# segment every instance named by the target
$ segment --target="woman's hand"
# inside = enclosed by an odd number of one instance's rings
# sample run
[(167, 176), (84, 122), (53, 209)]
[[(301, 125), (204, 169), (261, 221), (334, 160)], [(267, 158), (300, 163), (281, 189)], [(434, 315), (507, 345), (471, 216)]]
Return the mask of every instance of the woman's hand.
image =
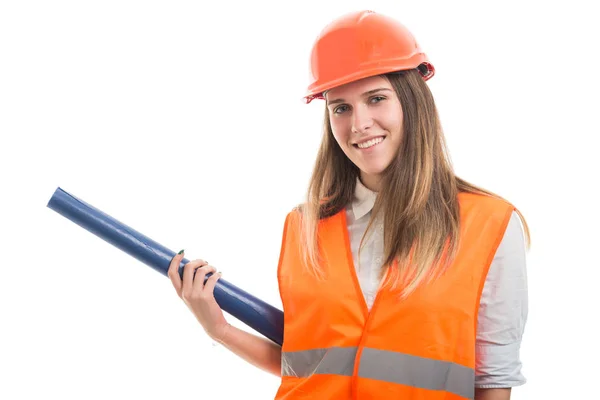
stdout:
[[(224, 337), (229, 326), (220, 307), (214, 297), (214, 288), (221, 275), (220, 273), (216, 273), (216, 269), (205, 261), (199, 259), (191, 261), (184, 265), (183, 282), (179, 273), (179, 266), (184, 256), (183, 251), (173, 257), (168, 270), (168, 275), (178, 295), (184, 302), (200, 323), (208, 335), (217, 342), (221, 342)], [(204, 285), (205, 276), (209, 273), (214, 273), (207, 280)]]

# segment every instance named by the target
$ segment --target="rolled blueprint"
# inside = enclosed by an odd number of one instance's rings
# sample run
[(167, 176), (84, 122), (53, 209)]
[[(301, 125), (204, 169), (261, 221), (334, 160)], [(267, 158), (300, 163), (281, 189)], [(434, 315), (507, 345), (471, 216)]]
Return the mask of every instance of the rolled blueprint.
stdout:
[[(176, 252), (170, 250), (158, 243), (58, 187), (48, 203), (48, 207), (90, 232), (164, 275), (167, 276), (169, 265)], [(280, 345), (283, 343), (283, 312), (224, 280), (220, 278), (217, 282), (214, 291), (214, 296), (221, 309), (228, 313), (267, 338)], [(190, 261), (184, 258), (179, 267), (180, 276), (183, 271), (183, 266)]]

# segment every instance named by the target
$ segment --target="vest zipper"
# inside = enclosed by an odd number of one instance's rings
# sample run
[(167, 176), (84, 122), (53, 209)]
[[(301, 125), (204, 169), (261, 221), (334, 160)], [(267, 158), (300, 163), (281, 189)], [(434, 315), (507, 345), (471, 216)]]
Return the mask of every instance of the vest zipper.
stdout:
[(384, 277), (380, 284), (370, 311), (362, 294), (352, 255), (349, 234), (347, 227), (346, 211), (345, 209), (341, 212), (342, 216), (342, 227), (343, 235), (346, 248), (346, 255), (350, 268), (350, 272), (355, 288), (355, 292), (358, 298), (358, 300), (362, 305), (363, 311), (365, 318), (365, 323), (357, 349), (357, 353), (355, 359), (353, 373), (351, 379), (351, 397), (358, 400), (358, 393), (357, 389), (358, 381), (358, 372), (360, 364), (360, 360), (364, 346), (364, 342), (378, 304), (382, 294), (381, 288), (383, 283), (387, 280), (389, 272), (389, 268), (387, 269)]

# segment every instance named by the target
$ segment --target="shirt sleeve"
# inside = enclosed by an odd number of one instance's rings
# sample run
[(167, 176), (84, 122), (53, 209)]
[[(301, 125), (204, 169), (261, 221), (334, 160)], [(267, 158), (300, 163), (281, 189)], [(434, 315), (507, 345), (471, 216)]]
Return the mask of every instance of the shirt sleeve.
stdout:
[(526, 380), (521, 371), (522, 365), (520, 358), (520, 347), (528, 312), (528, 299), (525, 248), (525, 242), (520, 220), (518, 215), (514, 210), (510, 220), (488, 272), (481, 297), (478, 318), (476, 345), (476, 367), (475, 388), (505, 388), (517, 386), (524, 384)]

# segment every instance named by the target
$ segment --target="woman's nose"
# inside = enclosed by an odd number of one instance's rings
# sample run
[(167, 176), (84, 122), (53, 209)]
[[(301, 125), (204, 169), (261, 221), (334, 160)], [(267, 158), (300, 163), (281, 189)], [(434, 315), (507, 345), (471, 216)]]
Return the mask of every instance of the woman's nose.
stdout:
[(369, 129), (373, 124), (373, 119), (369, 109), (365, 105), (361, 105), (355, 107), (353, 111), (352, 120), (352, 131), (356, 133), (361, 133)]

